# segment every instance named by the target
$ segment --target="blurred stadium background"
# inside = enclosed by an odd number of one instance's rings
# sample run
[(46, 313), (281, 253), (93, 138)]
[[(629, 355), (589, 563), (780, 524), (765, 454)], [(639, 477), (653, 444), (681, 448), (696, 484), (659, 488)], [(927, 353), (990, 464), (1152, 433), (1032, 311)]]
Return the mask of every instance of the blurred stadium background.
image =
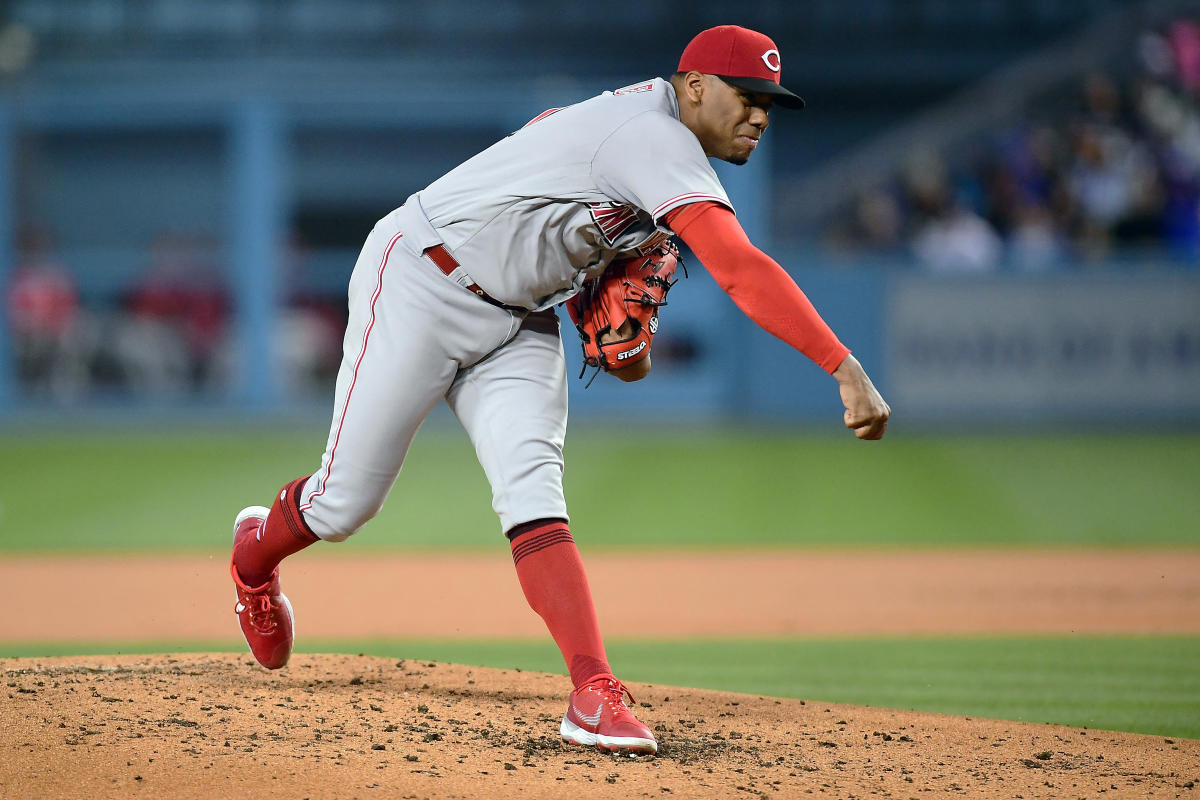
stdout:
[[(709, 25), (735, 22), (769, 32), (784, 52), (786, 78), (810, 103), (803, 113), (779, 113), (750, 166), (719, 169), (753, 238), (787, 267), (876, 378), (902, 424), (1000, 422), (1196, 423), (1200, 401), (1200, 3), (1109, 0), (766, 0), (731, 11), (728, 3), (658, 0), (600, 13), (594, 5), (550, 2), (327, 0), (11, 0), (0, 4), (0, 281), (5, 297), (0, 346), (0, 418), (13, 421), (163, 414), (170, 418), (327, 414), (344, 318), (344, 287), (359, 245), (376, 220), (441, 173), (545, 109), (652, 75), (668, 75), (690, 35)], [(638, 386), (572, 383), (574, 422), (617, 408), (702, 421), (826, 422), (839, 406), (824, 374), (749, 324), (700, 269), (672, 298), (652, 380)]]

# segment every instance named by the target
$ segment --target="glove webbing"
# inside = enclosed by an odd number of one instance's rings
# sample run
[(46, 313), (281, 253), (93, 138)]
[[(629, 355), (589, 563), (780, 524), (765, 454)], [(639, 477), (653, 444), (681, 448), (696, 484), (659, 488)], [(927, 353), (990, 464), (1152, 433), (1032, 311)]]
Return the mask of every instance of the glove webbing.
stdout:
[[(658, 301), (635, 284), (627, 279), (622, 282), (627, 290), (633, 290), (636, 296), (626, 295), (623, 299), (627, 302), (636, 302), (643, 306), (660, 307), (668, 304), (666, 297), (671, 288), (680, 281), (680, 277), (669, 281), (657, 275), (650, 275), (643, 280), (645, 284), (663, 288), (663, 300)], [(578, 379), (582, 379), (589, 366), (595, 367), (595, 371), (583, 387), (589, 389), (596, 376), (603, 370), (598, 360), (592, 360), (585, 355)], [(669, 244), (676, 261), (676, 269), (681, 270), (685, 278), (690, 277), (685, 263), (677, 248), (673, 244)], [(641, 333), (641, 321), (630, 314), (628, 318), (635, 328), (629, 337), (621, 341), (630, 341)], [(588, 306), (594, 304), (599, 282), (591, 282), (586, 299)], [(575, 325), (583, 343), (590, 343), (591, 339), (582, 322)], [(603, 331), (597, 332), (597, 351), (600, 350), (599, 337), (612, 330), (611, 325)], [(610, 342), (606, 344), (618, 344), (621, 342)]]

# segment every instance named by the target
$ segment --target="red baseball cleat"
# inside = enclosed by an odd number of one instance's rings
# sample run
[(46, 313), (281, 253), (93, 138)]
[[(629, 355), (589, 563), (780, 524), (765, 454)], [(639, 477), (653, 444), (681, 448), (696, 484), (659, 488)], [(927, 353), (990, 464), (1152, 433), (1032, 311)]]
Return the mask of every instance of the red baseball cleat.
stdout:
[[(242, 581), (231, 558), (231, 574), (236, 588), (238, 601), (235, 607), (242, 631), (250, 650), (260, 664), (268, 669), (279, 669), (288, 663), (293, 643), (293, 611), (288, 598), (281, 592), (278, 568), (273, 573), (269, 581), (257, 587), (248, 587)], [(233, 535), (234, 545), (246, 537), (257, 535), (270, 510), (260, 505), (244, 508), (236, 517)]]
[[(630, 708), (634, 700), (627, 688), (613, 676), (601, 676), (570, 693), (568, 709), (559, 728), (564, 742), (586, 746), (596, 746), (602, 750), (653, 754), (657, 752), (657, 743), (652, 732), (635, 717)], [(627, 696), (630, 704), (624, 702)]]

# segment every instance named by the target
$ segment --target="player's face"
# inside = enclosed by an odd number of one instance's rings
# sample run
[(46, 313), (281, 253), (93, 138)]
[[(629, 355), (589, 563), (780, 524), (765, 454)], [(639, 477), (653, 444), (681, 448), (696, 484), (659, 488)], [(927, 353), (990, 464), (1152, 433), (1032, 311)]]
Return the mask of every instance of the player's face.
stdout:
[(751, 92), (732, 86), (715, 76), (707, 76), (708, 82), (697, 115), (695, 132), (706, 154), (737, 165), (744, 164), (757, 146), (760, 138), (768, 126), (771, 95)]

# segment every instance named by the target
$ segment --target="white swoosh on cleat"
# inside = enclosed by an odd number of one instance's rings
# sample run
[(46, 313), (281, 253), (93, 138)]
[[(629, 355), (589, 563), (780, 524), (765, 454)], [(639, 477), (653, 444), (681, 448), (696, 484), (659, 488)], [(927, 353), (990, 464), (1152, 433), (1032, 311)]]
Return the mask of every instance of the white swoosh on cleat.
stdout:
[(594, 727), (599, 721), (602, 714), (602, 709), (598, 710), (592, 715), (583, 714), (572, 702), (571, 707), (575, 714), (583, 721), (587, 724)]

